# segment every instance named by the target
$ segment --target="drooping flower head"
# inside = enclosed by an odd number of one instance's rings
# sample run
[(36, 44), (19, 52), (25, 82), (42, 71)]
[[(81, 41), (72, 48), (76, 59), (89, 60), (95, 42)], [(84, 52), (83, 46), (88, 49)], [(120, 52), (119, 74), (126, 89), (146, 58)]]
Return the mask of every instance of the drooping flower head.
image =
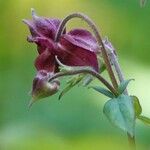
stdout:
[[(37, 45), (38, 55), (35, 61), (35, 66), (37, 70), (37, 75), (33, 81), (33, 85), (32, 94), (33, 97), (36, 97), (36, 99), (40, 98), (49, 96), (53, 94), (57, 92), (59, 87), (59, 81), (55, 82), (51, 83), (48, 82), (48, 77), (49, 77), (57, 72), (59, 72), (59, 65), (57, 62), (56, 57), (64, 64), (68, 66), (88, 66), (92, 67), (95, 71), (99, 71), (98, 63), (96, 54), (98, 50), (98, 46), (96, 40), (90, 32), (84, 29), (74, 29), (68, 32), (64, 31), (60, 38), (59, 42), (55, 42), (55, 37), (58, 29), (61, 22), (61, 20), (57, 19), (51, 19), (37, 16), (34, 10), (32, 10), (32, 20), (23, 20), (25, 24), (27, 24), (31, 33), (31, 35), (26, 39), (30, 42), (32, 42)], [(48, 88), (49, 92), (46, 92), (45, 91), (45, 87)], [(53, 93), (50, 93), (51, 89)], [(49, 85), (53, 84), (53, 86)], [(56, 85), (57, 83), (57, 87), (56, 89)], [(40, 97), (39, 95), (40, 92)], [(54, 91), (55, 88), (55, 92)], [(41, 96), (42, 93), (42, 97)]]

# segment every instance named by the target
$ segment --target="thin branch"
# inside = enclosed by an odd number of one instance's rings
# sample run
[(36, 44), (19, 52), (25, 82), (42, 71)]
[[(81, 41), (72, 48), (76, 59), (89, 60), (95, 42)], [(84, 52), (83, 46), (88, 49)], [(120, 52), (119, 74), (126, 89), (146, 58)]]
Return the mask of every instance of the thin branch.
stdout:
[[(120, 83), (125, 80), (125, 78), (121, 69), (120, 65), (118, 61), (118, 59), (115, 48), (113, 46), (110, 41), (109, 41), (107, 37), (103, 40), (103, 44), (104, 43), (106, 49), (109, 56), (109, 58), (111, 62), (115, 69), (117, 75), (120, 82)], [(124, 94), (128, 95), (128, 93), (126, 89)]]
[(105, 85), (116, 97), (118, 94), (118, 92), (112, 87), (110, 83), (105, 80), (102, 76), (95, 71), (90, 69), (84, 68), (82, 69), (74, 70), (70, 70), (66, 72), (60, 72), (53, 75), (49, 80), (49, 82), (55, 79), (56, 78), (64, 76), (68, 76), (73, 75), (84, 73), (85, 74), (90, 74), (95, 77)]
[(111, 64), (110, 64), (108, 56), (103, 43), (102, 40), (102, 39), (96, 26), (91, 19), (87, 16), (81, 13), (75, 13), (71, 14), (64, 18), (59, 27), (57, 31), (57, 33), (55, 37), (55, 41), (58, 42), (64, 30), (66, 23), (73, 18), (80, 18), (84, 20), (91, 28), (92, 29), (95, 36), (99, 45), (101, 48), (103, 58), (106, 65), (107, 70), (110, 78), (115, 89), (117, 89), (118, 86), (115, 76), (111, 67)]
[[(110, 61), (112, 62), (116, 72), (118, 76), (118, 78), (120, 82), (120, 83), (124, 81), (125, 79), (119, 63), (118, 60), (118, 58), (116, 54), (116, 51), (112, 45), (108, 40), (109, 39), (105, 39), (104, 42), (105, 46), (106, 46), (110, 57)], [(131, 149), (132, 150), (136, 150), (135, 136), (131, 137), (131, 135), (127, 133), (127, 134), (129, 145)], [(124, 94), (129, 95), (127, 89), (126, 89), (124, 93)]]

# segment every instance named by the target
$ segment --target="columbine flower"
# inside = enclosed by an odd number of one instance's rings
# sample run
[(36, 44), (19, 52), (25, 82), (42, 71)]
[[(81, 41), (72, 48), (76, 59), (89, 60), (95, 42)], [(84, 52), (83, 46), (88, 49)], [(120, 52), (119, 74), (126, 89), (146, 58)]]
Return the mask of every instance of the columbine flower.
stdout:
[[(35, 66), (38, 72), (37, 75), (33, 81), (33, 83), (32, 96), (38, 98), (49, 96), (49, 94), (45, 92), (45, 87), (46, 87), (53, 83), (48, 83), (48, 79), (47, 76), (43, 75), (43, 73), (41, 75), (41, 71), (47, 74), (51, 75), (54, 74), (59, 71), (59, 65), (56, 60), (56, 56), (62, 63), (68, 66), (89, 66), (93, 68), (97, 73), (99, 69), (96, 54), (98, 51), (98, 46), (96, 40), (90, 32), (86, 30), (82, 29), (74, 29), (67, 33), (65, 31), (58, 42), (55, 42), (55, 36), (61, 21), (58, 19), (51, 19), (37, 16), (34, 11), (33, 9), (32, 12), (32, 20), (23, 20), (25, 24), (27, 24), (30, 30), (32, 36), (28, 36), (27, 40), (30, 42), (36, 43), (37, 45), (38, 54), (39, 54), (35, 61)], [(58, 90), (59, 84), (58, 82), (55, 82), (55, 84), (58, 84), (56, 92)], [(39, 76), (40, 73), (40, 78)], [(40, 97), (39, 95), (40, 92)]]

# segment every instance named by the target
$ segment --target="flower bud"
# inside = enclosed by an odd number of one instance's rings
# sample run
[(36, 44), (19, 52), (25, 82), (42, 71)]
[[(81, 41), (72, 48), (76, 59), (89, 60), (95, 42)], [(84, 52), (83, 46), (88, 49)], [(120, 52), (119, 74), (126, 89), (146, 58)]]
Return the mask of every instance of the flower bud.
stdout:
[(43, 98), (53, 95), (58, 92), (60, 84), (58, 80), (57, 79), (50, 82), (49, 81), (50, 76), (52, 76), (52, 73), (50, 73), (44, 70), (40, 70), (37, 74), (33, 81), (33, 85), (31, 95), (32, 93), (32, 99), (30, 103), (29, 102), (29, 106), (30, 108), (32, 104), (36, 101)]

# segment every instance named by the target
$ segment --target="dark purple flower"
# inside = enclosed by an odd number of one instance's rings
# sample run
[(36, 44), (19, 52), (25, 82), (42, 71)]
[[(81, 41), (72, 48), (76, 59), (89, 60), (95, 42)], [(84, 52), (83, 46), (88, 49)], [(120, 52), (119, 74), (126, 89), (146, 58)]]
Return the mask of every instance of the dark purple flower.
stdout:
[[(32, 42), (37, 44), (38, 56), (35, 61), (35, 66), (37, 70), (38, 71), (37, 76), (40, 74), (40, 78), (36, 77), (35, 78), (33, 82), (33, 85), (32, 96), (37, 96), (38, 99), (42, 97), (37, 95), (36, 92), (42, 90), (41, 82), (45, 82), (43, 83), (46, 84), (45, 80), (45, 76), (40, 73), (38, 73), (42, 71), (47, 73), (50, 75), (55, 73), (59, 71), (59, 65), (56, 60), (56, 56), (62, 63), (68, 66), (88, 66), (92, 67), (95, 71), (99, 71), (98, 63), (96, 54), (98, 51), (98, 46), (96, 40), (90, 32), (84, 29), (74, 29), (67, 33), (65, 30), (63, 34), (60, 38), (59, 42), (55, 42), (54, 39), (59, 26), (61, 21), (58, 19), (51, 19), (37, 16), (33, 10), (32, 13), (32, 20), (24, 20), (24, 23), (27, 24), (30, 30), (32, 36), (28, 36), (28, 42)], [(45, 93), (45, 97), (50, 95), (46, 94)], [(36, 84), (39, 83), (41, 84)]]

